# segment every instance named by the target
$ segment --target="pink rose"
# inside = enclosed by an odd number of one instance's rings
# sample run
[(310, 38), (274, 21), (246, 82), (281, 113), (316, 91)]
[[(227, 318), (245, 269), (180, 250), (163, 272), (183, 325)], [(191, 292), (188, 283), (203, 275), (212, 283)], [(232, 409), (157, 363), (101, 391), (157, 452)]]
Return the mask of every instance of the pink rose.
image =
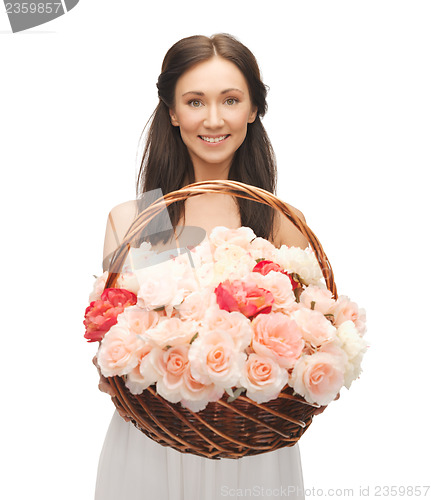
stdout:
[(260, 258), (264, 257), (265, 259), (272, 260), (275, 254), (276, 247), (272, 243), (265, 239), (260, 237), (256, 237), (256, 238), (252, 240), (249, 247), (249, 251), (253, 258)]
[(250, 318), (260, 314), (266, 314), (270, 312), (274, 300), (271, 292), (258, 287), (250, 281), (236, 280), (231, 281), (226, 280), (215, 288), (215, 293), (217, 298), (217, 302), (220, 308), (229, 311), (238, 311)]
[(260, 404), (277, 398), (279, 394), (288, 381), (288, 373), (286, 369), (282, 368), (271, 358), (262, 356), (252, 353), (249, 357), (244, 366), (240, 380), (241, 386), (247, 389), (246, 396)]
[(191, 374), (199, 381), (205, 384), (209, 384), (213, 383), (224, 388), (229, 388), (237, 385), (239, 378), (241, 369), (246, 359), (246, 355), (243, 351), (238, 351), (232, 338), (228, 333), (219, 330), (200, 334), (190, 346), (189, 357), (191, 365)]
[(208, 289), (204, 289), (202, 290), (193, 292), (187, 296), (181, 304), (176, 308), (179, 312), (180, 318), (184, 320), (188, 320), (201, 321), (209, 305), (211, 293)]
[(328, 314), (335, 303), (335, 301), (332, 297), (332, 293), (328, 289), (315, 286), (316, 285), (310, 285), (303, 291), (300, 297), (300, 302), (305, 306), (311, 310), (313, 304), (313, 310), (320, 311), (323, 315)]
[(141, 341), (136, 354), (137, 355), (138, 363), (127, 375), (127, 379), (125, 384), (132, 394), (140, 394), (149, 386), (155, 383), (159, 378), (159, 374), (154, 367), (154, 359), (162, 353), (161, 349), (153, 346), (141, 340)]
[(191, 320), (187, 321), (183, 321), (176, 317), (166, 318), (162, 317), (154, 327), (147, 329), (142, 336), (153, 345), (163, 348), (170, 346), (174, 346), (182, 344), (188, 344), (191, 340), (198, 330), (198, 326), (197, 322)]
[(100, 300), (93, 301), (86, 309), (84, 323), (86, 330), (84, 338), (88, 339), (88, 342), (101, 341), (109, 329), (117, 323), (117, 316), (127, 307), (136, 304), (137, 299), (135, 294), (125, 289), (109, 288), (102, 293)]
[(272, 271), (279, 272), (289, 277), (291, 284), (293, 290), (301, 286), (300, 283), (294, 280), (291, 274), (284, 270), (278, 263), (268, 260), (262, 260), (257, 263), (254, 267), (252, 271), (259, 273), (263, 275), (266, 275)]
[(164, 398), (172, 403), (177, 403), (182, 399), (181, 392), (181, 387), (183, 383), (183, 376), (189, 363), (188, 355), (189, 349), (189, 345), (180, 345), (170, 348), (165, 351), (161, 351), (155, 360), (154, 366), (161, 376), (157, 382), (157, 392)]
[(183, 384), (181, 387), (181, 394), (183, 398), (181, 401), (182, 406), (183, 406), (194, 412), (202, 411), (210, 401), (218, 401), (223, 395), (224, 389), (213, 384), (204, 384), (198, 381), (192, 374), (190, 364), (186, 368), (186, 369), (183, 375)]
[(138, 363), (137, 351), (139, 346), (139, 339), (136, 335), (132, 333), (126, 328), (115, 324), (110, 330), (108, 334), (103, 338), (97, 354), (97, 360), (102, 374), (106, 377), (121, 376), (129, 373)]
[(156, 326), (158, 322), (160, 317), (158, 313), (153, 310), (145, 310), (135, 305), (126, 308), (117, 318), (117, 324), (123, 324), (128, 327), (130, 331), (138, 335), (145, 333), (145, 331)]
[(346, 296), (339, 296), (336, 302), (332, 307), (330, 312), (334, 315), (334, 321), (336, 326), (339, 326), (346, 321), (351, 320), (355, 325), (357, 329), (360, 336), (363, 336), (366, 330), (366, 326), (365, 324), (366, 318), (365, 309), (359, 309), (357, 304), (353, 302)]
[(254, 330), (254, 336), (252, 342), (252, 347), (256, 353), (262, 356), (267, 356), (275, 360), (281, 367), (289, 369), (294, 366), (296, 362), (300, 357), (305, 344), (300, 331), (296, 322), (280, 312), (270, 313), (270, 314), (257, 316), (252, 322), (252, 326)]
[(239, 246), (245, 249), (247, 249), (250, 243), (256, 236), (252, 229), (248, 227), (242, 227), (235, 229), (230, 229), (226, 227), (222, 226), (216, 226), (211, 232), (209, 236), (209, 240), (213, 248), (222, 245), (226, 243)]
[(334, 356), (326, 352), (317, 352), (311, 355), (305, 355), (297, 362), (291, 374), (290, 380), (290, 384), (297, 393), (304, 397), (304, 399), (310, 403), (315, 403), (326, 406), (334, 400), (344, 383), (344, 367), (338, 356)]
[(314, 347), (320, 346), (322, 343), (331, 339), (336, 335), (336, 329), (326, 317), (320, 311), (308, 309), (304, 306), (293, 313), (291, 316), (297, 323), (302, 333), (303, 338)]
[(251, 273), (250, 277), (256, 284), (259, 287), (269, 291), (272, 295), (274, 299), (272, 306), (272, 311), (290, 312), (295, 309), (297, 305), (290, 278), (286, 274), (272, 270), (265, 275), (255, 272)]
[(230, 335), (234, 342), (237, 350), (243, 350), (250, 344), (253, 334), (253, 330), (249, 319), (239, 312), (236, 311), (230, 312), (219, 308), (217, 304), (215, 304), (208, 308), (203, 319), (203, 326), (207, 332), (208, 331), (219, 330), (224, 331)]

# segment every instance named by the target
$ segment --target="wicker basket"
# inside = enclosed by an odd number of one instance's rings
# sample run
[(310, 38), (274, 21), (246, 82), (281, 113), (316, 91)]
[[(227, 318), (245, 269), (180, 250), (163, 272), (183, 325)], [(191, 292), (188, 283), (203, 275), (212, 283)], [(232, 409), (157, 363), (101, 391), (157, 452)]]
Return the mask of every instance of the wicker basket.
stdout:
[[(219, 401), (208, 403), (205, 409), (195, 413), (183, 407), (178, 403), (174, 404), (169, 402), (156, 393), (154, 386), (150, 386), (139, 395), (133, 395), (126, 387), (122, 377), (117, 376), (107, 378), (116, 395), (113, 400), (116, 407), (124, 409), (134, 425), (150, 438), (164, 446), (168, 446), (184, 453), (190, 453), (210, 459), (230, 458), (234, 459), (264, 453), (295, 444), (311, 424), (314, 415), (321, 406), (307, 402), (301, 397), (293, 394), (293, 389), (286, 385), (277, 399), (261, 404), (257, 403), (245, 396), (238, 396), (233, 402), (227, 403), (229, 396), (225, 393)], [(239, 182), (217, 180), (194, 183), (161, 197), (139, 214), (130, 227), (112, 263), (105, 288), (113, 287), (127, 255), (130, 243), (143, 228), (160, 212), (172, 203), (191, 197), (207, 193), (221, 193), (243, 198), (269, 205), (280, 212), (296, 226), (308, 240), (320, 265), (327, 287), (337, 300), (337, 293), (330, 264), (316, 236), (289, 208), (285, 203), (272, 194), (262, 189)]]

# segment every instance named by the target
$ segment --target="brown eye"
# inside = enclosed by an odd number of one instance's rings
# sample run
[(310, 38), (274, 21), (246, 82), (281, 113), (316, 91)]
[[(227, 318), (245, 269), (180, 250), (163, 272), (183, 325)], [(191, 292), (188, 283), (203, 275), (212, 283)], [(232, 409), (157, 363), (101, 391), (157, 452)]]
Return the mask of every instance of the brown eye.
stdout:
[(234, 98), (230, 98), (226, 100), (226, 103), (230, 106), (236, 103), (237, 101), (238, 103), (238, 99)]
[[(192, 107), (198, 108), (200, 103), (200, 101), (198, 100), (192, 100), (190, 101), (189, 102), (189, 103), (191, 106)], [(194, 105), (194, 103), (198, 103), (198, 105)]]

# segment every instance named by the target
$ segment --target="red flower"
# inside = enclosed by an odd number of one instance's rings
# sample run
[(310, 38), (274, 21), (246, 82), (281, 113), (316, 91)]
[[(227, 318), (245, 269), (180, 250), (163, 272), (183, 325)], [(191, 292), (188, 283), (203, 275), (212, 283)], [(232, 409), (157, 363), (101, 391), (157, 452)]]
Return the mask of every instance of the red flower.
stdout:
[(237, 280), (231, 281), (227, 280), (217, 286), (215, 290), (217, 302), (220, 308), (230, 312), (235, 311), (239, 311), (250, 319), (258, 314), (266, 314), (271, 312), (272, 306), (274, 299), (270, 291), (258, 287), (254, 284)]
[(90, 342), (101, 341), (106, 333), (111, 327), (117, 323), (117, 316), (124, 311), (125, 307), (137, 304), (137, 298), (135, 294), (125, 289), (115, 288), (108, 288), (103, 291), (100, 300), (92, 301), (85, 311), (85, 316), (84, 323), (86, 330), (84, 337)]
[(302, 285), (292, 278), (294, 277), (286, 271), (278, 264), (272, 261), (268, 260), (262, 260), (255, 265), (252, 271), (261, 273), (263, 275), (267, 275), (271, 271), (275, 271), (283, 273), (289, 277), (292, 285), (292, 290), (294, 290)]
[(287, 274), (280, 265), (272, 261), (268, 260), (261, 260), (261, 261), (257, 263), (254, 267), (252, 271), (261, 273), (263, 275), (267, 275), (270, 271), (274, 271), (281, 272), (285, 274)]

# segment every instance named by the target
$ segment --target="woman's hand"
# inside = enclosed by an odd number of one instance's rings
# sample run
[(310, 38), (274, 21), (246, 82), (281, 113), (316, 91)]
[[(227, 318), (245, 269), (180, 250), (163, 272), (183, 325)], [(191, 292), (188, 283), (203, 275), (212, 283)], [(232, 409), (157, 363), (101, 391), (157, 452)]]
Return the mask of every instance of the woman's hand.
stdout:
[[(315, 416), (321, 413), (326, 409), (328, 405), (324, 406), (322, 406), (316, 410), (316, 411), (313, 416)], [(340, 393), (338, 393), (334, 399), (333, 401), (339, 399), (340, 395)]]
[(115, 398), (116, 394), (106, 378), (101, 374), (100, 368), (97, 362), (97, 358), (96, 354), (93, 358), (93, 363), (96, 367), (100, 377), (99, 385), (98, 386), (99, 390), (106, 393), (110, 395), (116, 407), (118, 412), (123, 419), (127, 422), (131, 421), (130, 420), (123, 408), (119, 407), (117, 402)]

